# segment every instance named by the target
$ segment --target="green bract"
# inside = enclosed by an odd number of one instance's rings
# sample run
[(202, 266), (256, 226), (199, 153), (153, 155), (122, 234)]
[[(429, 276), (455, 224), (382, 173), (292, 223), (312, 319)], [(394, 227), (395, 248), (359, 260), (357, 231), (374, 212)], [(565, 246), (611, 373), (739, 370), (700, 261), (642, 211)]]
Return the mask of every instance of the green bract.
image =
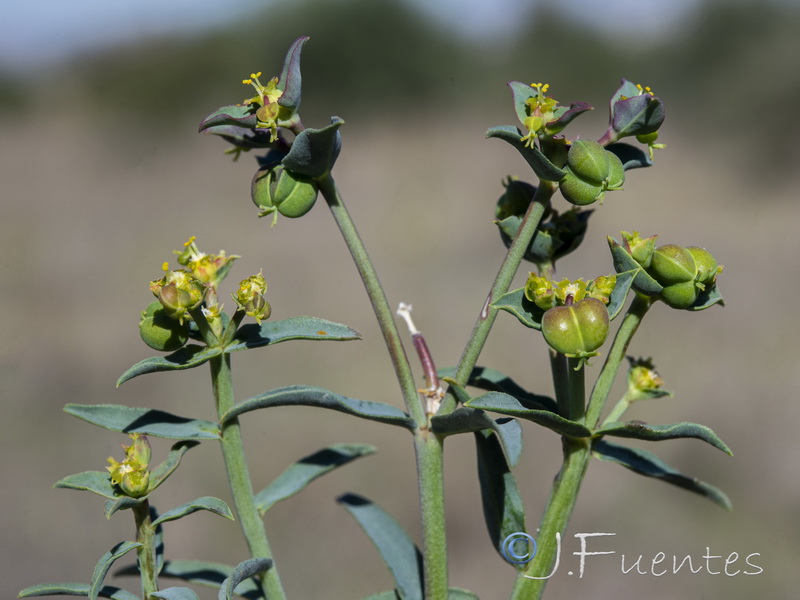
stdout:
[(580, 301), (570, 305), (554, 307), (546, 311), (542, 318), (542, 331), (548, 344), (553, 349), (569, 357), (580, 358), (587, 358), (597, 354), (596, 350), (602, 345), (608, 336), (609, 328), (609, 316), (606, 304), (594, 298), (586, 298)]

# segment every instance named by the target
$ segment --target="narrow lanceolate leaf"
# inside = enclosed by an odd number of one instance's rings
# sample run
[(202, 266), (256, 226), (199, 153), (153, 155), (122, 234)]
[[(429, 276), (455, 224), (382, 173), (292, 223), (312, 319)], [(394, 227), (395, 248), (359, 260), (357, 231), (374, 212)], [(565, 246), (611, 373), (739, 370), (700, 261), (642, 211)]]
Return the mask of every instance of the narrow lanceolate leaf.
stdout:
[[(467, 379), (467, 385), (488, 391), (504, 392), (518, 399), (526, 406), (530, 408), (538, 408), (555, 412), (557, 408), (555, 402), (552, 398), (527, 391), (507, 375), (497, 370), (487, 367), (475, 366)], [(455, 368), (440, 369), (440, 377), (455, 377)]]
[(377, 449), (373, 446), (368, 444), (336, 444), (320, 450), (303, 458), (286, 469), (262, 491), (255, 498), (257, 508), (262, 515), (275, 504), (298, 493), (317, 478), (329, 472), (358, 458), (375, 453)]
[(489, 392), (470, 401), (467, 406), (500, 413), (531, 421), (548, 428), (562, 435), (573, 437), (590, 437), (592, 434), (590, 430), (580, 423), (566, 419), (553, 412), (526, 408), (515, 398), (507, 394), (496, 392)]
[(244, 561), (235, 567), (229, 576), (223, 582), (220, 588), (218, 596), (219, 600), (231, 600), (235, 589), (241, 582), (265, 572), (272, 567), (273, 563), (271, 559), (261, 558), (253, 558)]
[(488, 138), (497, 138), (505, 141), (515, 147), (540, 179), (550, 181), (560, 181), (566, 175), (565, 171), (557, 167), (545, 157), (545, 155), (536, 147), (528, 147), (520, 140), (523, 136), (519, 129), (513, 126), (499, 126), (488, 129), (486, 136)]
[(413, 421), (406, 413), (393, 406), (377, 402), (352, 399), (321, 388), (308, 386), (289, 386), (267, 392), (258, 396), (245, 400), (238, 404), (222, 417), (221, 421), (226, 422), (243, 414), (258, 409), (282, 406), (310, 406), (330, 409), (362, 418), (412, 429)]
[(224, 501), (214, 497), (206, 496), (182, 505), (166, 512), (152, 522), (154, 526), (169, 521), (176, 520), (198, 511), (208, 511), (232, 520), (234, 517), (229, 507)]
[(653, 454), (643, 450), (621, 446), (599, 439), (594, 441), (592, 448), (593, 454), (599, 459), (619, 464), (641, 475), (658, 479), (696, 493), (707, 498), (716, 504), (727, 510), (732, 510), (732, 505), (726, 494), (716, 487), (698, 479), (684, 475), (665, 463)]
[(148, 496), (143, 496), (138, 498), (134, 498), (122, 495), (115, 499), (111, 499), (106, 502), (104, 508), (104, 512), (107, 519), (109, 519), (112, 515), (121, 510), (130, 509), (141, 504), (148, 499)]
[[(218, 589), (233, 572), (233, 567), (227, 565), (205, 561), (188, 560), (184, 561), (165, 561), (159, 577), (176, 579), (203, 586)], [(253, 600), (263, 600), (259, 588), (251, 578), (240, 583), (235, 590), (234, 594)], [(138, 569), (134, 566), (116, 573), (116, 575), (138, 575)]]
[(150, 476), (149, 493), (162, 484), (175, 470), (178, 467), (183, 456), (188, 450), (198, 445), (198, 442), (187, 440), (181, 440), (173, 445), (166, 459), (160, 464), (152, 470)]
[(271, 345), (290, 340), (317, 340), (344, 341), (361, 339), (361, 334), (357, 331), (344, 325), (314, 317), (299, 316), (283, 320), (258, 324), (247, 324), (240, 327), (235, 336), (233, 342), (225, 348), (225, 352), (232, 352)]
[(88, 599), (95, 600), (98, 598), (100, 591), (103, 587), (103, 581), (108, 571), (116, 560), (131, 550), (143, 546), (139, 543), (126, 541), (119, 543), (101, 557), (95, 567), (88, 592)]
[(478, 474), (481, 490), (481, 495), (484, 518), (492, 543), (497, 551), (502, 554), (503, 541), (513, 533), (526, 531), (524, 511), (524, 505), (520, 496), (516, 480), (507, 461), (497, 435), (490, 431), (475, 432)]
[(116, 383), (117, 387), (135, 377), (149, 373), (190, 369), (203, 365), (212, 358), (221, 354), (223, 349), (216, 347), (212, 348), (194, 344), (190, 344), (173, 353), (166, 356), (156, 356), (145, 359), (135, 364), (122, 374)]
[(607, 423), (593, 434), (597, 437), (605, 435), (651, 441), (657, 441), (682, 438), (693, 438), (702, 440), (724, 452), (732, 456), (731, 450), (714, 432), (711, 428), (697, 423), (685, 422), (666, 425), (649, 425), (645, 423), (635, 422), (615, 422)]
[(151, 594), (151, 597), (160, 598), (164, 600), (199, 600), (199, 598), (195, 592), (189, 588), (181, 587), (170, 587)]
[(219, 439), (219, 428), (217, 424), (209, 421), (181, 417), (160, 410), (109, 404), (91, 405), (67, 404), (63, 410), (69, 414), (101, 427), (114, 431), (126, 433), (138, 433), (158, 437), (183, 440), (190, 439)]
[[(23, 598), (60, 595), (88, 597), (90, 592), (90, 585), (83, 583), (49, 583), (32, 586), (24, 589), (20, 591), (17, 597)], [(114, 600), (140, 600), (138, 596), (125, 590), (112, 586), (104, 586), (97, 592), (97, 596)]]
[(499, 434), (509, 462), (513, 467), (518, 462), (522, 451), (522, 444), (521, 427), (516, 420), (508, 418), (494, 419), (482, 410), (463, 406), (446, 415), (436, 416), (431, 419), (431, 426), (433, 431), (440, 436), (446, 436), (460, 433), (475, 432), (486, 430), (494, 431)]
[(88, 471), (64, 477), (53, 486), (56, 488), (71, 489), (91, 492), (111, 500), (115, 500), (121, 495), (117, 489), (112, 483), (108, 472), (94, 471)]
[(297, 135), (287, 156), (282, 160), (282, 164), (288, 169), (296, 173), (316, 179), (327, 175), (332, 169), (341, 149), (341, 135), (338, 130), (345, 122), (340, 118), (335, 116), (331, 118), (331, 124), (321, 129), (306, 129)]
[(515, 316), (524, 326), (541, 331), (541, 321), (544, 311), (526, 298), (524, 294), (524, 288), (519, 288), (505, 294), (492, 303), (492, 307), (496, 309), (505, 311)]
[(356, 520), (376, 547), (393, 576), (400, 596), (404, 600), (423, 600), (422, 556), (414, 543), (399, 523), (389, 514), (366, 498), (352, 494), (346, 494), (337, 500)]

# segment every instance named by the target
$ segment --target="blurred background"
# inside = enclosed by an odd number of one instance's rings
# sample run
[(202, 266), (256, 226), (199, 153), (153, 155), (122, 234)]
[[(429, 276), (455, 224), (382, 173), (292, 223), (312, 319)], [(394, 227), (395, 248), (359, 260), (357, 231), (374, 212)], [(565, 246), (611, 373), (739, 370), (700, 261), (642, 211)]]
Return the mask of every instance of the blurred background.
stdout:
[[(138, 315), (152, 299), (147, 285), (191, 234), (204, 251), (240, 254), (228, 286), (263, 268), (275, 319), (310, 313), (354, 326), (365, 340), (336, 345), (295, 342), (234, 356), (238, 398), (294, 383), (317, 384), (354, 397), (402, 405), (365, 293), (323, 202), (301, 220), (259, 221), (249, 198), (253, 156), (231, 163), (220, 140), (196, 135), (197, 122), (214, 109), (251, 95), (239, 81), (253, 71), (278, 74), (287, 46), (300, 34), (312, 36), (303, 53), (303, 122), (322, 127), (332, 114), (344, 118), (344, 149), (334, 172), (393, 303), (408, 301), (439, 366), (454, 365), (505, 253), (491, 218), (506, 175), (534, 178), (512, 147), (483, 137), (488, 126), (516, 123), (506, 81), (547, 82), (560, 102), (587, 101), (597, 109), (573, 123), (567, 134), (597, 137), (605, 130), (608, 99), (623, 77), (648, 85), (666, 102), (668, 114), (654, 168), (629, 173), (624, 192), (611, 194), (595, 214), (581, 251), (559, 262), (559, 276), (592, 278), (612, 270), (605, 239), (622, 229), (661, 234), (660, 242), (707, 246), (726, 267), (719, 283), (728, 305), (693, 315), (656, 306), (645, 322), (630, 352), (652, 357), (675, 398), (638, 404), (629, 415), (652, 423), (695, 421), (709, 425), (734, 449), (734, 459), (692, 439), (651, 447), (668, 462), (727, 491), (735, 508), (730, 514), (693, 495), (606, 463), (593, 462), (564, 543), (564, 562), (579, 548), (575, 532), (614, 532), (595, 548), (618, 554), (589, 558), (582, 580), (561, 569), (549, 585), (548, 598), (795, 598), (800, 550), (796, 376), (798, 217), (797, 97), (800, 92), (800, 4), (786, 1), (470, 0), (322, 0), (18, 1), (11, 0), (0, 24), (0, 150), (3, 344), (0, 348), (0, 388), (3, 394), (2, 596), (43, 581), (88, 581), (99, 555), (134, 532), (129, 513), (104, 519), (100, 498), (50, 487), (66, 474), (104, 468), (108, 455), (119, 457), (124, 436), (89, 426), (60, 411), (67, 402), (159, 407), (179, 415), (213, 418), (207, 370), (149, 375), (115, 389), (114, 382), (129, 365), (154, 353), (138, 339)], [(352, 600), (392, 587), (391, 577), (367, 539), (334, 499), (351, 490), (386, 507), (419, 541), (417, 492), (411, 438), (400, 430), (320, 410), (281, 408), (248, 416), (244, 429), (258, 490), (296, 459), (334, 442), (373, 442), (380, 452), (330, 474), (267, 514), (268, 531), (290, 598)], [(447, 441), (446, 472), (451, 583), (491, 600), (508, 597), (515, 571), (492, 551), (482, 519), (472, 439), (463, 435)], [(552, 394), (543, 339), (502, 314), (479, 362), (505, 371), (537, 393)], [(166, 526), (167, 556), (237, 563), (247, 556), (236, 524), (203, 512)], [(556, 435), (526, 423), (526, 452), (516, 472), (528, 512), (528, 532), (534, 531), (560, 458)], [(153, 500), (162, 511), (205, 494), (229, 500), (217, 448), (207, 443), (194, 450)], [(620, 573), (620, 554), (646, 565), (660, 551), (669, 557), (740, 554), (732, 573), (754, 552), (760, 575)], [(155, 458), (167, 451), (168, 442), (154, 440)], [(136, 590), (134, 580), (113, 582)]]

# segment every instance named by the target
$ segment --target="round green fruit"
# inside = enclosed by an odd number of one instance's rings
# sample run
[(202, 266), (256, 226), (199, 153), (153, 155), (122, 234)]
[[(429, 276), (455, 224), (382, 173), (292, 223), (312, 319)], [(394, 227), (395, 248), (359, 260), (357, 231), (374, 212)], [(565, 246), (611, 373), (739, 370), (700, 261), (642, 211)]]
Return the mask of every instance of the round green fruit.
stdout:
[(601, 199), (604, 195), (604, 191), (601, 185), (595, 185), (580, 178), (567, 167), (567, 174), (564, 179), (560, 182), (559, 186), (562, 196), (573, 205), (584, 206), (591, 204)]
[(312, 178), (297, 174), (284, 170), (280, 176), (274, 191), (273, 201), (279, 213), (284, 216), (291, 218), (301, 217), (311, 210), (316, 201), (318, 193), (318, 186)]
[(697, 269), (696, 280), (703, 285), (711, 283), (715, 280), (718, 270), (718, 264), (714, 256), (704, 248), (696, 247), (687, 247), (686, 249), (693, 257)]
[(686, 309), (692, 306), (698, 298), (699, 291), (694, 281), (678, 283), (664, 287), (661, 293), (661, 299), (669, 306), (676, 309)]
[(610, 166), (609, 161), (610, 154), (596, 141), (588, 139), (576, 139), (571, 144), (567, 157), (567, 164), (576, 175), (589, 183), (600, 186), (608, 179)]
[(597, 350), (605, 341), (609, 332), (609, 315), (606, 305), (601, 301), (594, 298), (586, 298), (574, 304), (554, 307), (546, 311), (542, 318), (542, 331), (546, 341), (551, 348), (567, 356), (581, 358), (595, 355)]
[(673, 244), (660, 246), (654, 251), (649, 271), (652, 277), (663, 286), (668, 286), (678, 283), (694, 281), (697, 273), (697, 269), (692, 255), (686, 248)]
[(182, 324), (169, 316), (160, 302), (156, 301), (149, 305), (143, 315), (139, 326), (141, 339), (151, 348), (161, 351), (174, 351), (184, 346), (188, 340), (189, 328), (187, 323)]

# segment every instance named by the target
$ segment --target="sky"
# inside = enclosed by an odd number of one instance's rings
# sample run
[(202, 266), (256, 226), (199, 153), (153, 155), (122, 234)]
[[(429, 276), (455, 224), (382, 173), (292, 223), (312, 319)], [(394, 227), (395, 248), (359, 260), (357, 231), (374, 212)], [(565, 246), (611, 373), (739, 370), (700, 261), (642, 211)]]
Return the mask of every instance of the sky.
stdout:
[[(81, 51), (94, 50), (119, 42), (172, 31), (193, 32), (235, 19), (281, 0), (4, 0), (3, 15), (0, 21), (0, 68), (18, 72), (53, 63)], [(551, 0), (560, 10), (577, 18), (586, 19), (602, 27), (619, 27), (647, 35), (657, 35), (665, 33), (697, 5), (700, 0)], [(420, 7), (435, 19), (470, 36), (488, 38), (505, 29), (513, 29), (516, 21), (536, 0), (405, 0)]]

